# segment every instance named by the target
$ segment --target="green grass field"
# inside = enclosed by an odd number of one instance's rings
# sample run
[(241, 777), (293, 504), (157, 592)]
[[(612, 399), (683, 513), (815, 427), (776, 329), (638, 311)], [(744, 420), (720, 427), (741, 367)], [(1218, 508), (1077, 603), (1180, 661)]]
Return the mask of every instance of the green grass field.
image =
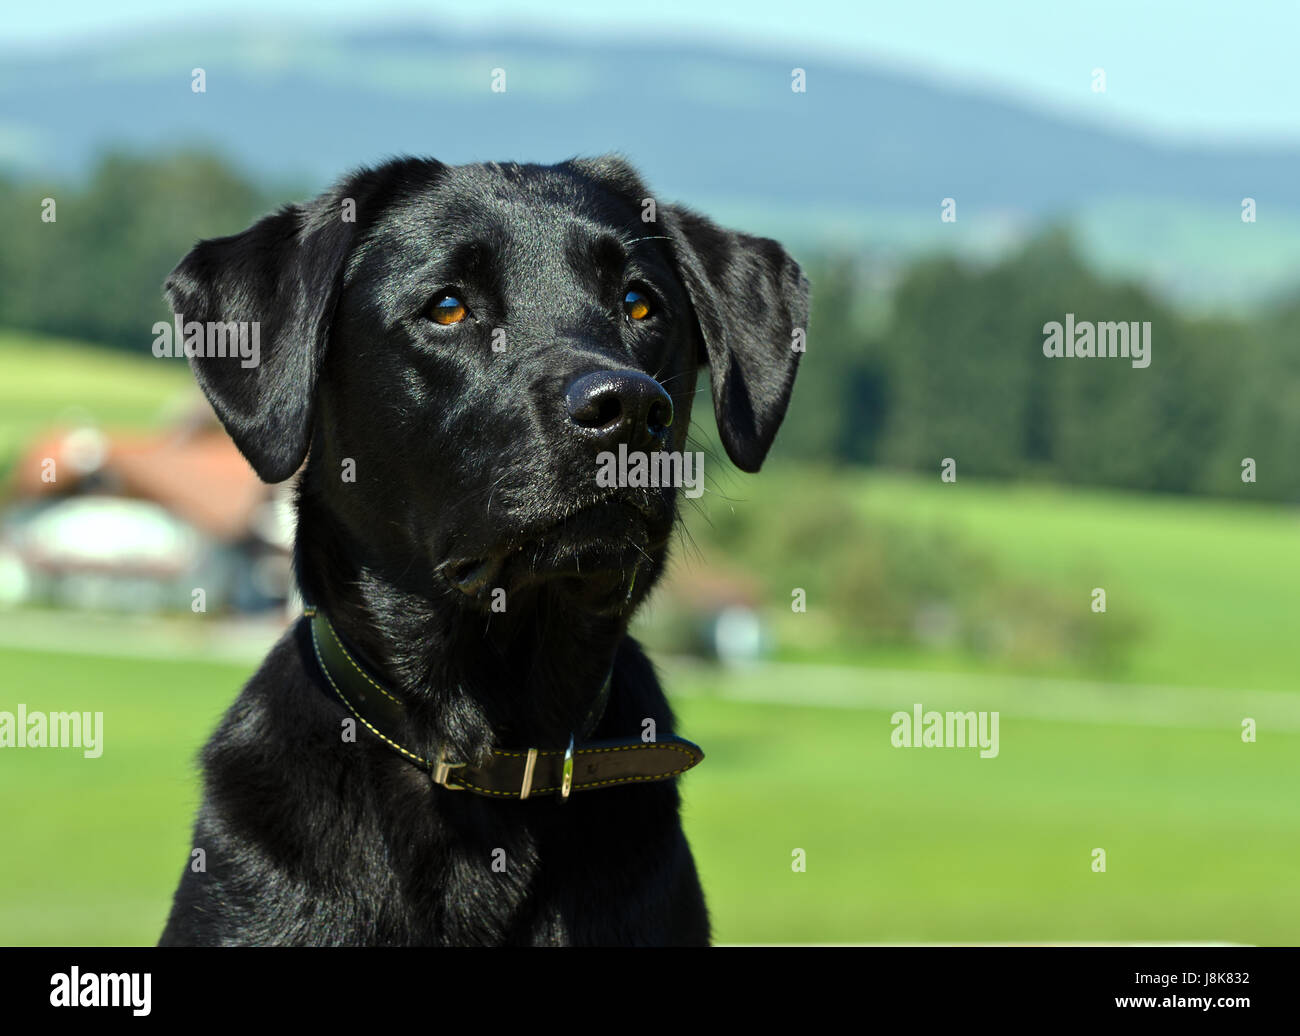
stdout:
[(993, 553), (1013, 571), (1068, 590), (1087, 608), (1093, 586), (1107, 590), (1107, 613), (1097, 621), (1125, 623), (1132, 614), (1146, 626), (1126, 679), (1141, 682), (1287, 690), (1300, 690), (1300, 665), (1294, 637), (1300, 600), (1300, 509), (1276, 504), (1252, 504), (1048, 486), (1021, 487), (959, 482), (947, 486), (934, 479), (873, 473), (862, 481), (861, 500), (864, 510), (917, 523), (942, 524)]
[[(784, 666), (739, 675), (670, 662), (664, 669), (686, 735), (702, 744), (709, 758), (683, 781), (686, 818), (721, 942), (1207, 940), (1295, 944), (1300, 938), (1300, 897), (1294, 878), (1300, 851), (1300, 716), (1294, 627), (1300, 582), (1298, 513), (1286, 507), (1038, 487), (1025, 488), (869, 473), (846, 474), (864, 511), (911, 523), (946, 525), (1017, 573), (1077, 595), (1084, 609), (1094, 585), (1108, 591), (1107, 623), (1139, 614), (1146, 628), (1121, 683), (1087, 686), (1062, 680), (1024, 685), (965, 658), (899, 650), (847, 659), (853, 666)], [(156, 940), (187, 853), (198, 785), (193, 756), (254, 664), (208, 661), (202, 647), (174, 639), (182, 658), (150, 657), (169, 635), (122, 632), (79, 617), (0, 613), (0, 709), (103, 711), (108, 748), (97, 761), (65, 750), (0, 750), (0, 944), (132, 944)], [(111, 425), (148, 426), (189, 380), (184, 368), (0, 333), (0, 465), (34, 434), (64, 414), (85, 414)], [(917, 701), (932, 707), (1001, 711), (1000, 755), (984, 761), (971, 750), (894, 749), (889, 714)], [(740, 507), (796, 500), (795, 473), (775, 467), (756, 480), (728, 479)], [(1239, 722), (1248, 715), (1259, 720), (1258, 742), (1242, 743)], [(1106, 873), (1090, 869), (1096, 847), (1108, 853)], [(806, 872), (790, 868), (794, 849), (806, 851)], [(1171, 685), (1160, 696), (1136, 684)]]
[[(686, 822), (713, 910), (717, 939), (726, 942), (817, 941), (1221, 940), (1293, 944), (1300, 933), (1300, 898), (1293, 880), (1300, 849), (1300, 734), (1263, 731), (1257, 744), (1242, 744), (1234, 727), (1191, 729), (1042, 721), (1002, 715), (999, 757), (982, 761), (974, 751), (892, 748), (888, 709), (792, 706), (732, 700), (758, 678), (668, 667), (684, 733), (704, 745), (709, 758), (684, 781)], [(252, 666), (0, 650), (4, 702), (24, 701), (30, 709), (87, 709), (105, 712), (105, 753), (95, 761), (64, 750), (0, 750), (0, 823), (8, 848), (0, 861), (0, 944), (135, 944), (155, 940), (188, 852), (190, 823), (198, 794), (193, 755)], [(856, 679), (813, 669), (784, 690), (794, 698), (828, 682), (852, 693)], [(1107, 872), (1091, 871), (1092, 849), (1107, 850)], [(794, 849), (806, 850), (806, 872), (791, 870)]]
[(90, 419), (115, 428), (140, 428), (156, 426), (166, 406), (197, 394), (185, 363), (110, 352), (84, 344), (17, 332), (0, 331), (0, 471), (31, 438), (53, 425), (67, 425)]

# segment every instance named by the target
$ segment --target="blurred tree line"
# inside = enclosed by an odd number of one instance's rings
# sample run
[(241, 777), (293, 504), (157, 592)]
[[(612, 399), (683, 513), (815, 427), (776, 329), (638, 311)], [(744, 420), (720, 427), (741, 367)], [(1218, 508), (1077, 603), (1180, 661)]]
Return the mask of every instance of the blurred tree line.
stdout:
[[(0, 211), (6, 212), (9, 232), (0, 257), (0, 326), (83, 339), (89, 342), (130, 351), (147, 351), (153, 340), (152, 323), (171, 316), (160, 289), (167, 274), (199, 238), (235, 233), (277, 203), (215, 156), (184, 151), (156, 158), (112, 153), (103, 159), (83, 186), (0, 180)], [(42, 219), (46, 198), (55, 202), (53, 223)]]
[[(958, 476), (1014, 477), (1143, 490), (1294, 500), (1300, 497), (1300, 466), (1293, 457), (1300, 440), (1300, 295), (1241, 317), (1198, 317), (1180, 312), (1134, 283), (1104, 278), (1084, 265), (1065, 230), (1049, 229), (992, 266), (973, 266), (948, 258), (925, 258), (903, 269), (889, 288), (872, 287), (860, 256), (825, 256), (807, 265), (814, 292), (808, 348), (776, 456), (875, 464), (938, 475), (943, 457), (956, 459)], [(1125, 358), (1048, 358), (1043, 355), (1044, 324), (1064, 321), (1068, 312), (1078, 321), (1151, 321), (1151, 365), (1137, 369)], [(1257, 483), (1242, 482), (1244, 458), (1256, 461)]]
[[(884, 284), (869, 256), (827, 255), (806, 262), (814, 290), (809, 345), (776, 455), (802, 461), (878, 464), (935, 473), (946, 456), (956, 459), (958, 475), (1052, 479), (1077, 484), (1292, 500), (1300, 496), (1300, 467), (1292, 458), (1300, 432), (1300, 354), (1295, 347), (1300, 296), (1244, 317), (1196, 317), (1181, 313), (1134, 283), (1105, 279), (1082, 263), (1066, 232), (1052, 228), (994, 265), (968, 265), (949, 258), (926, 258), (893, 272)], [(295, 192), (261, 187), (209, 154), (185, 152), (159, 157), (109, 154), (82, 186), (0, 180), (0, 206), (8, 215), (6, 245), (0, 253), (0, 325), (78, 338), (135, 352), (150, 347), (152, 323), (169, 315), (160, 293), (164, 276), (198, 238), (233, 233)], [(1133, 368), (1127, 359), (1046, 359), (1042, 326), (1069, 313), (1081, 321), (1151, 321), (1153, 359), (1148, 369)], [(1258, 483), (1242, 483), (1242, 460), (1257, 461)], [(55, 222), (41, 220), (46, 197), (57, 203)]]

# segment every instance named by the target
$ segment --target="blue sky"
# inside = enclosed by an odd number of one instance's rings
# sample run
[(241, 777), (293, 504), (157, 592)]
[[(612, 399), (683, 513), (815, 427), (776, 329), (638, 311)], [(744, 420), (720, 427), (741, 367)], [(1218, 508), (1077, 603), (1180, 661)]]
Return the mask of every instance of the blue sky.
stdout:
[[(516, 0), (473, 0), (471, 5), (384, 5), (361, 8), (356, 0), (191, 0), (180, 9), (172, 0), (70, 0), (9, 7), (0, 34), (7, 45), (30, 49), (177, 22), (178, 18), (220, 20), (267, 18), (350, 24), (417, 19), (461, 28), (530, 27), (564, 35), (701, 38), (791, 55), (792, 64), (832, 55), (867, 61), (1014, 98), (1034, 106), (1141, 129), (1165, 137), (1210, 140), (1300, 142), (1300, 0), (982, 0), (746, 0), (739, 2), (656, 0), (646, 7), (605, 0), (527, 3)], [(1092, 69), (1106, 69), (1107, 92), (1098, 95), (1090, 89)]]

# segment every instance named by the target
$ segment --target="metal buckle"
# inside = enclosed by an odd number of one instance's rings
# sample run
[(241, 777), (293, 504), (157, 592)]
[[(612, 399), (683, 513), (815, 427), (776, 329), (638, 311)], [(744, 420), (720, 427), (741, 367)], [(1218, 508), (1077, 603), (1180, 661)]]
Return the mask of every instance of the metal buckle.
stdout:
[(432, 778), (434, 783), (451, 791), (462, 791), (466, 789), (448, 783), (449, 773), (452, 769), (464, 767), (466, 763), (450, 763), (445, 760), (445, 746), (439, 748), (438, 756), (433, 771)]
[(538, 752), (537, 748), (529, 748), (527, 754), (520, 795), (520, 799), (524, 800), (528, 799), (531, 793), (535, 765)]
[(560, 802), (567, 802), (571, 791), (574, 762), (574, 737), (571, 732), (570, 741), (566, 750), (563, 763), (562, 780), (560, 791)]

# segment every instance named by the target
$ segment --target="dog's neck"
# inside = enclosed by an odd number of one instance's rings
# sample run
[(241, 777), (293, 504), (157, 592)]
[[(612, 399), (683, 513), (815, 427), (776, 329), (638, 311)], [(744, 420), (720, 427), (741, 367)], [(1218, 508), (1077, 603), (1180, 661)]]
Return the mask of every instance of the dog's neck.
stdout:
[(446, 748), (448, 758), (480, 761), (494, 748), (518, 746), (564, 747), (586, 717), (601, 690), (626, 631), (627, 616), (617, 618), (587, 613), (555, 583), (542, 585), (512, 601), (507, 612), (491, 613), (469, 606), (464, 597), (429, 571), (400, 570), (369, 555), (319, 501), (300, 493), (295, 568), (304, 599), (324, 611), (347, 642), (352, 644), (404, 702), (421, 749)]

